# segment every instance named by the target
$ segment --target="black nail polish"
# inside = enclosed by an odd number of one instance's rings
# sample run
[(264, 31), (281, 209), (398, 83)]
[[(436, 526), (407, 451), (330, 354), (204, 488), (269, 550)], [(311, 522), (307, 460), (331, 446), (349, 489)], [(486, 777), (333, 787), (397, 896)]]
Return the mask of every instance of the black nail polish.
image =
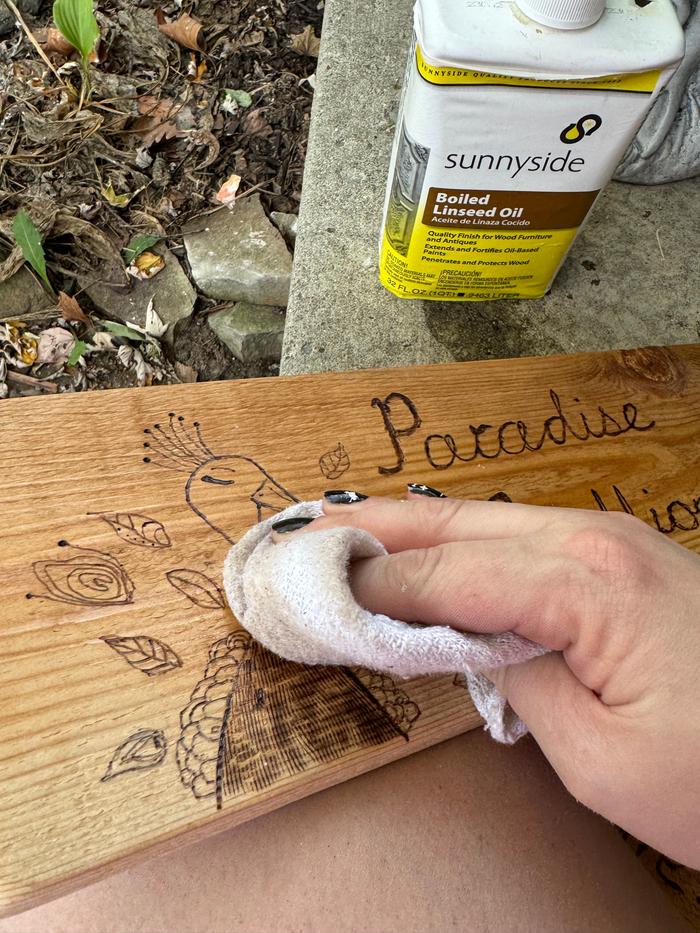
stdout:
[(271, 527), (276, 533), (286, 533), (295, 531), (311, 523), (315, 519), (308, 517), (300, 517), (292, 517), (273, 523)]
[(358, 492), (350, 490), (329, 490), (324, 493), (324, 498), (329, 502), (335, 504), (350, 504), (360, 502), (366, 500), (368, 496)]
[(428, 497), (437, 498), (448, 498), (445, 494), (438, 490), (430, 486), (424, 484), (410, 483), (408, 485), (408, 489), (411, 493)]

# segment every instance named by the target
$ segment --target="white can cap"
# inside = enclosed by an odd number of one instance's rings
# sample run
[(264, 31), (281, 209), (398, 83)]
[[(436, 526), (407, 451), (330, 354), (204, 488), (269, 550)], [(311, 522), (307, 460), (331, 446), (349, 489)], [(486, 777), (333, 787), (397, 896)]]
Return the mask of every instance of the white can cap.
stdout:
[(521, 11), (534, 21), (555, 29), (578, 29), (588, 27), (599, 20), (605, 10), (605, 0), (517, 0), (517, 5)]

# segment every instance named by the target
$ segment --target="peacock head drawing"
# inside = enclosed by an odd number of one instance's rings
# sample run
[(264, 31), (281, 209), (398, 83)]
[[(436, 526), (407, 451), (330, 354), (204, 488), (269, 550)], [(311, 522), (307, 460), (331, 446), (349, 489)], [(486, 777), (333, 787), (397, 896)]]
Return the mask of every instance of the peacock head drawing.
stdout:
[(169, 412), (167, 424), (157, 423), (145, 429), (144, 462), (163, 468), (187, 474), (185, 496), (188, 506), (211, 528), (233, 545), (240, 531), (286, 508), (299, 500), (275, 479), (253, 458), (239, 454), (216, 455), (203, 440), (199, 421), (188, 425), (184, 417)]

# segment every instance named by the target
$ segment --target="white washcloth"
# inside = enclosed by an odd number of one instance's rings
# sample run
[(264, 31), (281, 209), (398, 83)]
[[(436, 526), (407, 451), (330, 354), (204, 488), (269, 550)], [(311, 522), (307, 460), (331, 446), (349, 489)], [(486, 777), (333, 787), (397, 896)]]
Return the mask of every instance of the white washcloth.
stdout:
[(224, 565), (224, 584), (228, 600), (239, 622), (265, 647), (286, 659), (300, 663), (360, 666), (403, 677), (463, 671), (471, 697), (492, 736), (500, 742), (513, 743), (528, 730), (482, 671), (527, 660), (546, 652), (541, 646), (511, 633), (496, 635), (463, 634), (447, 626), (408, 624), (365, 610), (355, 600), (348, 581), (348, 566), (354, 560), (386, 554), (384, 546), (367, 532), (349, 527), (339, 527), (301, 535), (291, 534), (274, 543), (270, 536), (272, 523), (290, 517), (316, 517), (322, 514), (321, 502), (303, 502), (251, 528), (230, 551)]

